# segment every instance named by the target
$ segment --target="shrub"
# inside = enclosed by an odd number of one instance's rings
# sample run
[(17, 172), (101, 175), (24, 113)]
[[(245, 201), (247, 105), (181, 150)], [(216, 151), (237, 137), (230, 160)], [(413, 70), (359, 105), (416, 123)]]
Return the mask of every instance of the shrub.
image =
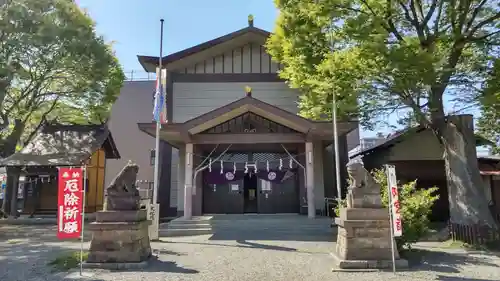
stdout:
[[(416, 189), (417, 180), (404, 184), (398, 184), (399, 196), (401, 207), (400, 209), (403, 222), (403, 235), (395, 239), (399, 250), (403, 250), (403, 247), (411, 249), (411, 245), (418, 241), (429, 232), (429, 217), (433, 204), (440, 197), (434, 193), (439, 189), (437, 187), (433, 187), (425, 189)], [(384, 169), (374, 169), (371, 173), (375, 180), (381, 187), (381, 192), (382, 202), (385, 207), (388, 207), (388, 196), (387, 177)], [(338, 206), (335, 210), (336, 216), (340, 215)], [(346, 207), (346, 201), (344, 200), (341, 205), (342, 208)]]
[[(432, 187), (424, 189), (417, 189), (416, 186), (417, 180), (414, 181), (403, 184), (398, 184), (399, 196), (401, 207), (401, 214), (403, 222), (403, 235), (397, 238), (398, 249), (402, 249), (402, 247), (411, 248), (411, 245), (418, 241), (429, 232), (429, 217), (434, 203), (440, 196), (435, 194), (438, 189), (437, 187)], [(376, 182), (381, 186), (381, 195), (384, 206), (388, 207), (388, 196), (387, 177), (385, 171), (381, 169), (376, 169), (371, 172)]]

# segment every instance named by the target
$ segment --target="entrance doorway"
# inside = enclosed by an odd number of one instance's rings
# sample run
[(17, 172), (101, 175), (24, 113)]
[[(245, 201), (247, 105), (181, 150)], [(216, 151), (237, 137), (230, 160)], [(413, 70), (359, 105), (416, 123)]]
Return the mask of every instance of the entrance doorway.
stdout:
[(257, 177), (256, 175), (252, 175), (252, 173), (247, 173), (244, 178), (244, 185), (243, 183), (244, 190), (244, 213), (257, 213), (258, 211), (257, 194)]

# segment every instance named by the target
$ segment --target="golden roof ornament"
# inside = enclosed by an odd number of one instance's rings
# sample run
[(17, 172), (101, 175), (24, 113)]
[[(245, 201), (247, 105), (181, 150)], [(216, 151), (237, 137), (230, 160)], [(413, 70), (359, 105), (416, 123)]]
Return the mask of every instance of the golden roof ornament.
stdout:
[(251, 13), (249, 16), (248, 14), (248, 25), (249, 27), (253, 27), (254, 23), (254, 17)]
[(246, 96), (251, 97), (252, 95), (252, 88), (248, 86), (245, 86), (245, 90)]

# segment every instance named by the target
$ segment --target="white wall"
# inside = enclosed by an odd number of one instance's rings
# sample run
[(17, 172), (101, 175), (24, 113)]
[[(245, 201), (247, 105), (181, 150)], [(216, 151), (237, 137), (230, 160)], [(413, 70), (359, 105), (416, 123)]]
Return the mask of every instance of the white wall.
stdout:
[(112, 107), (108, 125), (118, 150), (122, 159), (106, 159), (105, 183), (106, 187), (110, 182), (125, 165), (130, 160), (138, 164), (139, 166), (138, 180), (147, 181), (152, 181), (154, 168), (150, 162), (150, 150), (155, 148), (155, 139), (148, 135), (138, 129), (137, 123), (144, 122), (152, 122), (152, 110), (153, 106), (152, 99), (152, 95), (154, 87), (154, 81), (125, 81), (117, 100)]
[(240, 99), (245, 96), (245, 86), (250, 86), (252, 89), (252, 96), (255, 98), (279, 107), (294, 113), (298, 113), (297, 102), (299, 92), (289, 88), (284, 82), (254, 82), (252, 83), (174, 83), (173, 112), (173, 122), (183, 122)]

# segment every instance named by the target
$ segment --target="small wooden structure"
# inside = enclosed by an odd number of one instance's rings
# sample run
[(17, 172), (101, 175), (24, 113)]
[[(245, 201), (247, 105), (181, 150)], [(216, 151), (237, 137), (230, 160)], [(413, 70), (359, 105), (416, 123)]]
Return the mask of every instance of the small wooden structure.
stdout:
[(87, 162), (87, 177), (86, 212), (94, 212), (102, 209), (104, 193), (104, 180), (106, 159), (118, 159), (120, 156), (110, 131), (106, 125), (74, 125), (46, 124), (38, 135), (20, 151), (0, 161), (0, 166), (7, 167), (7, 172), (14, 175), (16, 188), (18, 195), (12, 202), (25, 214), (55, 214), (57, 207), (57, 167), (66, 166), (80, 166)]

